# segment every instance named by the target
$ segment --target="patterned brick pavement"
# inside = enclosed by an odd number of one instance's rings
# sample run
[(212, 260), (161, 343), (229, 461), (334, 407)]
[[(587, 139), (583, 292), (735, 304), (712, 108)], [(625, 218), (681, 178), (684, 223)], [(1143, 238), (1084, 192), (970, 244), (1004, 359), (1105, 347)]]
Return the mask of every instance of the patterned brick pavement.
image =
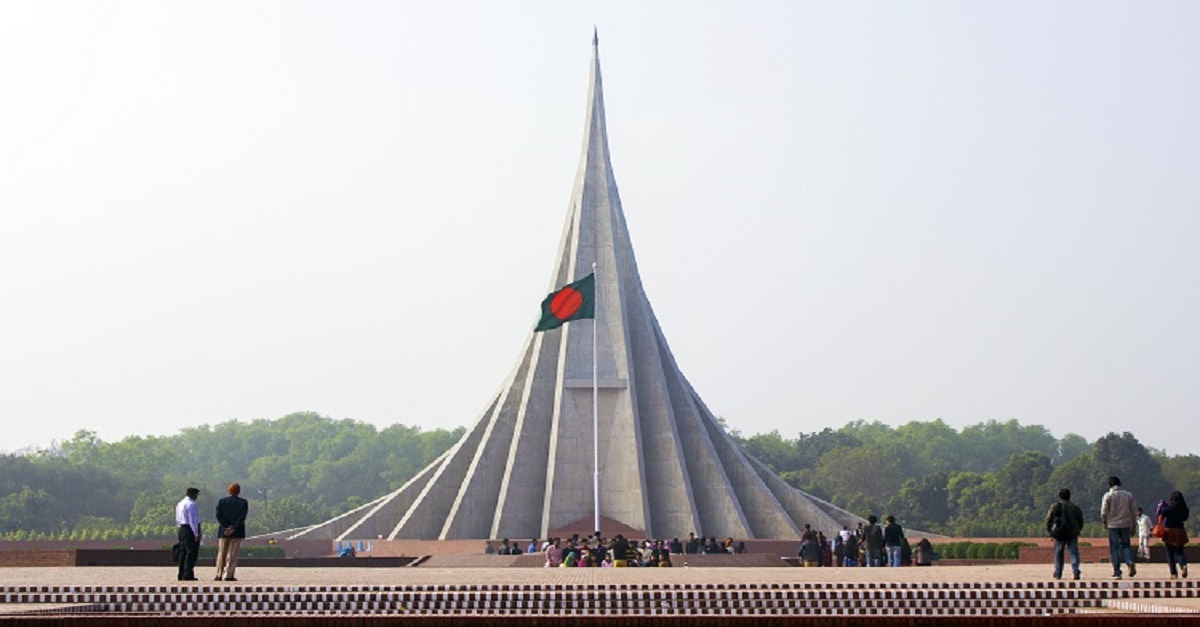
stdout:
[(674, 604), (673, 613), (721, 612), (787, 614), (873, 614), (896, 618), (932, 612), (961, 612), (968, 616), (1036, 616), (1057, 612), (1098, 612), (1109, 615), (1172, 613), (1178, 620), (1189, 614), (1200, 619), (1200, 592), (1195, 582), (1169, 582), (1165, 565), (1144, 564), (1137, 577), (1111, 581), (1107, 564), (1085, 564), (1083, 582), (1053, 582), (1049, 565), (1003, 565), (890, 569), (757, 567), (753, 568), (588, 569), (492, 568), (239, 568), (239, 582), (176, 582), (173, 567), (50, 567), (0, 568), (0, 587), (8, 600), (0, 604), (0, 616), (35, 610), (44, 613), (102, 607), (139, 611), (129, 602), (152, 600), (145, 610), (183, 618), (220, 614), (249, 618), (254, 611), (333, 611), (333, 615), (357, 615), (376, 606), (380, 612), (457, 612), (475, 616), (510, 615), (514, 606), (532, 617), (604, 614), (609, 606), (596, 604), (599, 598), (621, 612), (658, 613), (655, 603)]
[[(1004, 564), (1000, 565), (887, 568), (611, 568), (439, 568), (425, 567), (388, 569), (368, 568), (260, 568), (240, 565), (238, 572), (240, 585), (436, 585), (461, 584), (653, 584), (752, 583), (763, 584), (816, 582), (946, 582), (1018, 582), (1051, 581), (1052, 565)], [(213, 571), (197, 568), (200, 581), (185, 584), (175, 581), (175, 566), (167, 567), (92, 567), (0, 568), (0, 586), (55, 585), (179, 585), (208, 586), (234, 585), (211, 581)], [(1123, 581), (1166, 580), (1169, 574), (1165, 564), (1146, 564), (1139, 567), (1138, 576)], [(1107, 564), (1085, 564), (1083, 570), (1084, 581), (1109, 581)]]

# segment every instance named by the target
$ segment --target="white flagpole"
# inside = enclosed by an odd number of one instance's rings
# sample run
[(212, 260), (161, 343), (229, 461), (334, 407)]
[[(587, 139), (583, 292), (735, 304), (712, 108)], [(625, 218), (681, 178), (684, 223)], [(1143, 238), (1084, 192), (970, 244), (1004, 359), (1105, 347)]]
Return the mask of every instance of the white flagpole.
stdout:
[[(599, 309), (598, 304), (599, 286), (596, 284), (594, 292), (597, 301), (593, 305), (594, 309), (593, 324), (593, 428), (594, 466), (593, 488), (594, 492), (594, 531), (600, 531), (600, 515), (599, 470), (598, 423), (598, 377), (597, 332)], [(597, 264), (592, 262), (593, 275), (595, 275)]]

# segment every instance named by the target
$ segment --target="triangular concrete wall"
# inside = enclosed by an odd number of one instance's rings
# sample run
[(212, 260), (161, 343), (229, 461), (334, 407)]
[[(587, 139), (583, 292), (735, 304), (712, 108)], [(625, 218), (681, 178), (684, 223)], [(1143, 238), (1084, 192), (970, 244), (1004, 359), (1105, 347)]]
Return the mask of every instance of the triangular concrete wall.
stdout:
[(743, 538), (796, 538), (805, 523), (830, 531), (858, 521), (857, 517), (795, 490), (747, 454), (725, 432), (680, 371), (643, 289), (610, 161), (597, 43), (594, 39), (583, 148), (562, 240), (548, 292), (587, 275), (595, 264), (597, 297), (596, 319), (570, 322), (561, 328), (529, 336), (513, 372), (483, 414), (454, 447), (399, 490), (347, 514), (296, 533), (292, 538), (385, 538), (389, 539), (536, 538), (595, 516), (593, 482), (593, 324), (596, 336), (600, 508), (603, 516), (653, 537), (713, 536)]

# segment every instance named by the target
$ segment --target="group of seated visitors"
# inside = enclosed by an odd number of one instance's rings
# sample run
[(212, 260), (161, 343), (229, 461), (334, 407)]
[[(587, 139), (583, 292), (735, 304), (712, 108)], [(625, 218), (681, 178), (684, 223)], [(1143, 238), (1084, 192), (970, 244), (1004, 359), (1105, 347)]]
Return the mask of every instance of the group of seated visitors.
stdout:
[(499, 548), (494, 547), (491, 542), (485, 543), (485, 554), (516, 555), (520, 555), (527, 552), (531, 553), (536, 551), (535, 545), (536, 540), (531, 541), (530, 547), (527, 547), (527, 550), (522, 550), (517, 542), (512, 542), (507, 538), (503, 539)]
[(685, 542), (676, 537), (670, 540), (656, 539), (631, 540), (618, 533), (613, 539), (604, 538), (598, 533), (584, 537), (574, 534), (568, 538), (552, 538), (540, 542), (536, 539), (531, 540), (523, 550), (519, 542), (503, 539), (497, 548), (489, 541), (485, 546), (485, 554), (516, 555), (527, 553), (545, 553), (545, 567), (670, 567), (674, 565), (672, 559), (684, 555), (745, 553), (745, 543), (728, 538), (720, 540), (716, 537), (696, 537), (693, 532)]
[(631, 541), (618, 534), (610, 541), (597, 535), (581, 538), (576, 534), (566, 539), (553, 538), (544, 543), (545, 567), (672, 567), (670, 544), (660, 540)]
[(733, 538), (728, 537), (723, 541), (718, 540), (715, 536), (706, 538), (704, 537), (696, 538), (694, 534), (689, 534), (689, 538), (686, 544), (682, 545), (685, 553), (690, 554), (738, 554), (746, 552), (745, 543), (740, 541), (735, 544)]
[(629, 540), (619, 533), (609, 541), (598, 533), (581, 539), (577, 534), (565, 539), (553, 538), (543, 543), (542, 549), (546, 556), (545, 567), (674, 567), (673, 560), (689, 554), (727, 554), (744, 551), (744, 543), (734, 544), (733, 539), (728, 537), (723, 543), (715, 538), (695, 538), (693, 533), (686, 544), (675, 538), (669, 541), (661, 539)]

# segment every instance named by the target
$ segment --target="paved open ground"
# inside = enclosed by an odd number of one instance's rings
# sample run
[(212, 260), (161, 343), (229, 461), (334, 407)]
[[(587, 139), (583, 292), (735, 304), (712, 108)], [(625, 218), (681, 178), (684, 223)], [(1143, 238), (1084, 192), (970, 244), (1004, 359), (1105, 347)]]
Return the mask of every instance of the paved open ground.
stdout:
[[(329, 586), (344, 589), (355, 586), (414, 586), (579, 585), (648, 584), (652, 585), (755, 584), (889, 584), (980, 584), (1051, 582), (1052, 565), (1001, 564), (997, 565), (882, 568), (707, 567), (643, 568), (554, 568), (279, 568), (253, 567), (239, 568), (237, 582), (213, 582), (211, 568), (198, 568), (199, 582), (177, 582), (174, 567), (0, 567), (0, 588), (11, 590), (19, 587), (42, 586), (57, 588), (97, 586), (118, 587), (150, 586), (179, 592), (205, 594), (228, 592), (253, 593), (256, 587), (305, 587)], [(1136, 600), (1101, 611), (1114, 620), (1122, 616), (1171, 612), (1173, 624), (1200, 624), (1200, 598), (1159, 598)], [(1169, 579), (1165, 564), (1143, 564), (1137, 576), (1115, 584), (1120, 588), (1149, 585)], [(1083, 581), (1113, 585), (1107, 564), (1084, 564)], [(0, 602), (0, 617), (27, 611), (37, 606)]]
[[(177, 582), (174, 567), (63, 567), (38, 568), (20, 567), (0, 568), (0, 586), (55, 585), (160, 586), (164, 585), (217, 586), (289, 585), (304, 586), (496, 584), (745, 583), (856, 582), (998, 582), (1051, 581), (1052, 565), (1000, 565), (885, 568), (683, 568), (423, 568), (271, 568), (239, 567), (237, 584), (212, 581), (213, 570), (197, 567), (198, 582)], [(1166, 580), (1169, 574), (1165, 564), (1140, 565), (1137, 577), (1123, 580)], [(1107, 564), (1084, 564), (1083, 579), (1109, 581), (1110, 570)]]

